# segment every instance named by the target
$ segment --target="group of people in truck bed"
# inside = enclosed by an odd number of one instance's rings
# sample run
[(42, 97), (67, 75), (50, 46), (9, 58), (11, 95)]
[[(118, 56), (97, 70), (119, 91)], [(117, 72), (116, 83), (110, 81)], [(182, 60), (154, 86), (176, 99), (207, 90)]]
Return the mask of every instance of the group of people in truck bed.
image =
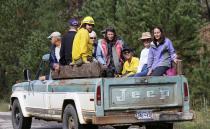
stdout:
[(61, 65), (76, 65), (79, 67), (85, 63), (97, 62), (101, 64), (103, 71), (104, 69), (103, 76), (106, 77), (131, 77), (154, 76), (161, 76), (166, 73), (167, 70), (171, 68), (172, 62), (177, 63), (177, 56), (174, 48), (172, 43), (169, 39), (165, 37), (163, 30), (159, 27), (154, 27), (151, 32), (143, 32), (139, 38), (139, 42), (143, 43), (144, 47), (140, 55), (140, 60), (138, 57), (134, 57), (133, 50), (127, 47), (126, 46), (121, 38), (117, 36), (115, 29), (111, 27), (106, 28), (103, 32), (103, 38), (97, 40), (97, 36), (93, 29), (95, 25), (94, 19), (89, 15), (82, 20), (80, 26), (78, 21), (73, 18), (68, 21), (70, 27), (68, 32), (62, 36), (60, 32), (54, 32), (48, 37), (51, 41), (52, 45), (50, 55), (50, 65), (52, 70), (59, 71)]

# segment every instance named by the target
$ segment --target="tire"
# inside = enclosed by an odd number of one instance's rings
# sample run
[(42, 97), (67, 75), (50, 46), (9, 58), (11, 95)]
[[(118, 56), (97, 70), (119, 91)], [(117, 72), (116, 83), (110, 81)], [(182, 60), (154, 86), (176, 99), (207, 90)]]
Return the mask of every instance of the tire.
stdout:
[(116, 129), (128, 129), (130, 125), (129, 126), (127, 125), (123, 126), (117, 126), (113, 127)]
[(146, 129), (173, 129), (173, 123), (150, 123), (152, 124), (147, 124), (146, 127)]
[(72, 104), (68, 104), (65, 108), (63, 115), (63, 129), (83, 129), (83, 126), (80, 124), (77, 113), (73, 105)]
[(83, 125), (83, 128), (86, 129), (98, 129), (100, 127), (97, 125), (87, 124), (89, 125)]
[(31, 128), (32, 118), (30, 117), (24, 117), (22, 111), (18, 100), (16, 100), (18, 99), (14, 100), (12, 107), (12, 124), (14, 129), (29, 129)]

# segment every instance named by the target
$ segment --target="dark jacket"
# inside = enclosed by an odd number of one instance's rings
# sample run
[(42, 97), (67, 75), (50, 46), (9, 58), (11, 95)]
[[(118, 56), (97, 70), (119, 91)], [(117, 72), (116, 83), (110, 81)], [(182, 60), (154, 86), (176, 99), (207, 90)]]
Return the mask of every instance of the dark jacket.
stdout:
[(55, 47), (57, 46), (53, 45), (52, 45), (50, 49), (50, 56), (49, 60), (51, 69), (54, 69), (53, 66), (55, 63), (58, 63), (57, 59), (55, 55)]
[(60, 58), (61, 56), (59, 63), (62, 65), (69, 65), (72, 61), (72, 48), (73, 42), (76, 32), (74, 31), (68, 31), (64, 36), (62, 39), (62, 42), (60, 52)]

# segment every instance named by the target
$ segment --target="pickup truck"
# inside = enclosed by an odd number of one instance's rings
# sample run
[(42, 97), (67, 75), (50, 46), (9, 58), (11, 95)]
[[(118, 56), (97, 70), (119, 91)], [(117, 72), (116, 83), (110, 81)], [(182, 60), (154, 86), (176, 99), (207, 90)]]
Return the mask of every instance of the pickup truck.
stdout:
[(153, 76), (134, 78), (94, 78), (70, 79), (52, 80), (49, 75), (49, 79), (41, 81), (38, 77), (49, 74), (49, 69), (48, 63), (49, 55), (44, 55), (40, 64), (38, 71), (34, 80), (31, 80), (29, 70), (24, 70), (25, 82), (15, 84), (12, 88), (11, 103), (13, 129), (31, 129), (32, 118), (41, 119), (48, 121), (55, 121), (62, 122), (63, 126), (63, 129), (97, 129), (99, 126), (110, 125), (118, 129), (123, 129), (127, 128), (131, 125), (136, 125), (145, 127), (147, 129), (173, 129), (173, 123), (176, 122), (189, 121), (193, 119), (193, 114), (190, 110), (189, 103), (189, 93), (187, 80), (183, 75), (171, 76), (165, 76), (153, 77)]

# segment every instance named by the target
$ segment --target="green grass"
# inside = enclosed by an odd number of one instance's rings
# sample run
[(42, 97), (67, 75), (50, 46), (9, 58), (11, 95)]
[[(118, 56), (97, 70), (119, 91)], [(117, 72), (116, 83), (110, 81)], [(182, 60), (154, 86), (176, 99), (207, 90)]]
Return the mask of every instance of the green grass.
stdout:
[(175, 129), (210, 129), (210, 111), (204, 111), (206, 112), (202, 111), (203, 112), (199, 111), (200, 112), (196, 111), (195, 113), (195, 117), (193, 121), (191, 122), (183, 122), (175, 124)]
[(0, 112), (6, 112), (10, 110), (8, 109), (9, 107), (8, 108), (9, 103), (8, 102), (0, 101)]

